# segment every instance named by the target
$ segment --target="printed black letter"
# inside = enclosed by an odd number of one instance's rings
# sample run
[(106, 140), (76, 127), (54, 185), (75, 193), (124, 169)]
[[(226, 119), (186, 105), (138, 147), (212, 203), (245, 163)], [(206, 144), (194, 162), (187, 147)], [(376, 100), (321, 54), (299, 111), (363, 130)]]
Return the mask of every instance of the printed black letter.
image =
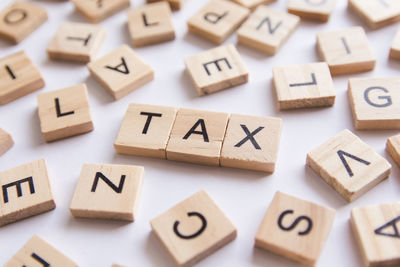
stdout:
[(90, 40), (92, 36), (92, 34), (89, 34), (87, 38), (85, 39), (86, 38), (74, 37), (67, 37), (68, 40), (81, 41), (83, 41), (84, 46), (88, 46), (87, 45)]
[(209, 12), (204, 15), (204, 19), (209, 22), (213, 24), (216, 24), (223, 18), (228, 14), (228, 11), (227, 11), (221, 15), (218, 14), (214, 12)]
[(351, 51), (349, 47), (345, 38), (343, 37), (342, 36), (341, 40), (345, 49), (347, 54), (351, 54)]
[[(400, 235), (398, 229), (396, 225), (397, 222), (400, 221), (400, 216), (399, 216), (374, 230), (375, 234), (380, 235), (396, 238), (400, 238)], [(390, 226), (393, 230), (393, 233), (382, 232), (386, 229), (389, 228)]]
[(55, 102), (57, 117), (61, 117), (70, 115), (74, 114), (74, 111), (73, 111), (62, 113), (59, 101), (59, 98), (55, 98)]
[(381, 104), (378, 104), (371, 101), (369, 97), (369, 93), (374, 90), (382, 91), (385, 93), (389, 93), (389, 92), (386, 88), (382, 87), (368, 87), (364, 92), (364, 98), (367, 103), (372, 106), (377, 108), (386, 107), (392, 105), (392, 100), (390, 96), (379, 96), (378, 99), (382, 99), (386, 100), (386, 102)]
[[(106, 68), (116, 71), (117, 71), (124, 74), (129, 74), (130, 72), (127, 66), (124, 58), (122, 56), (121, 59), (122, 63), (114, 67), (110, 66), (106, 66)], [(119, 68), (121, 67), (125, 68), (122, 70)]]
[(110, 187), (117, 193), (121, 193), (122, 192), (126, 176), (127, 175), (122, 175), (118, 187), (112, 183), (109, 179), (100, 172), (96, 172), (96, 173), (93, 185), (92, 186), (91, 192), (95, 192), (96, 191), (99, 180), (100, 179), (101, 179)]
[(15, 186), (17, 191), (17, 196), (20, 197), (22, 196), (22, 191), (21, 184), (27, 182), (28, 182), (31, 195), (35, 193), (35, 189), (32, 177), (28, 177), (8, 184), (2, 186), (3, 196), (4, 203), (8, 203), (9, 199), (8, 198), (8, 193), (7, 189), (10, 187)]
[[(191, 134), (196, 134), (203, 135), (204, 142), (209, 142), (208, 134), (206, 129), (204, 120), (203, 119), (199, 119), (194, 125), (187, 133), (183, 138), (185, 140), (189, 138)], [(196, 128), (200, 125), (201, 127), (201, 131), (196, 131)]]
[(259, 30), (260, 30), (260, 29), (265, 22), (268, 26), (269, 32), (270, 34), (274, 34), (277, 29), (282, 25), (282, 21), (279, 21), (276, 25), (275, 27), (272, 27), (270, 18), (268, 17), (261, 21), (261, 22), (257, 27), (256, 29)]
[(246, 137), (240, 141), (240, 142), (235, 145), (235, 147), (239, 147), (241, 146), (249, 140), (250, 140), (253, 145), (257, 150), (261, 150), (261, 148), (254, 138), (255, 135), (259, 132), (264, 129), (264, 127), (260, 127), (253, 131), (251, 134), (246, 125), (244, 125), (240, 124), (241, 128), (242, 128), (246, 135)]
[(179, 221), (175, 221), (173, 228), (174, 233), (179, 237), (183, 239), (191, 239), (195, 238), (201, 234), (205, 230), (207, 226), (207, 222), (204, 216), (201, 214), (197, 212), (189, 212), (186, 214), (190, 217), (193, 216), (197, 216), (201, 220), (202, 224), (201, 228), (198, 231), (191, 235), (185, 235), (181, 234), (178, 230), (178, 227), (180, 223)]
[(289, 84), (290, 87), (308, 86), (317, 85), (316, 76), (315, 78), (315, 73), (311, 73), (311, 75), (312, 81), (307, 83), (301, 83), (293, 84)]
[(33, 258), (37, 261), (43, 265), (43, 267), (50, 267), (50, 264), (46, 262), (46, 261), (36, 254), (34, 253), (32, 253), (31, 256)]
[(162, 117), (162, 114), (157, 113), (141, 112), (140, 115), (148, 116), (147, 117), (147, 118), (144, 128), (142, 132), (142, 134), (147, 134), (148, 129), (150, 125), (151, 121), (153, 117)]
[(340, 149), (337, 153), (340, 159), (345, 167), (347, 172), (350, 177), (354, 176), (354, 175), (352, 171), (345, 158), (345, 156), (346, 156), (361, 163), (366, 165), (370, 165), (370, 162), (369, 162), (358, 157), (348, 153), (341, 150)]
[(15, 74), (12, 72), (11, 68), (7, 65), (5, 65), (5, 67), (7, 71), (13, 80), (17, 79), (16, 78)]
[(218, 71), (222, 71), (221, 66), (220, 68), (219, 62), (221, 61), (225, 62), (229, 69), (233, 69), (232, 68), (228, 60), (226, 59), (228, 58), (223, 58), (219, 59), (216, 59), (218, 60), (208, 62), (203, 64), (203, 66), (209, 76), (211, 76), (211, 72), (209, 70), (207, 66), (211, 64), (215, 64), (216, 68), (217, 66)]
[(13, 9), (6, 14), (4, 18), (4, 22), (7, 24), (15, 24), (20, 22), (24, 20), (27, 16), (27, 14), (25, 10), (21, 9)]
[(159, 22), (155, 22), (151, 23), (148, 22), (147, 17), (145, 13), (142, 13), (142, 16), (143, 22), (146, 27), (150, 26), (154, 26), (159, 24)]
[(278, 226), (284, 231), (290, 231), (292, 230), (303, 220), (307, 222), (307, 227), (304, 231), (298, 232), (298, 235), (307, 235), (312, 229), (313, 224), (311, 218), (310, 218), (307, 216), (303, 216), (297, 217), (295, 221), (288, 227), (283, 226), (282, 223), (283, 218), (288, 214), (292, 214), (295, 212), (292, 210), (284, 210), (286, 211), (282, 212), (278, 219)]

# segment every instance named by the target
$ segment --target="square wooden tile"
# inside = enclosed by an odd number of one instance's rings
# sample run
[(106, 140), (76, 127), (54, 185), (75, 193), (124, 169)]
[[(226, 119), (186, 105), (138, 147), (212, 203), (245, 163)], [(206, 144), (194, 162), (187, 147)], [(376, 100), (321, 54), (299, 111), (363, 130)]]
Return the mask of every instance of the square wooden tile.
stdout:
[(250, 9), (252, 10), (261, 5), (268, 4), (273, 3), (271, 2), (275, 2), (278, 0), (231, 0), (234, 2), (240, 5)]
[(95, 164), (84, 164), (74, 194), (70, 207), (71, 214), (75, 217), (81, 218), (104, 219), (108, 219), (130, 221), (134, 221), (136, 217), (143, 182), (144, 168), (139, 166), (123, 165)]
[(217, 44), (222, 44), (240, 25), (247, 17), (249, 14), (249, 10), (239, 5), (227, 0), (210, 0), (204, 7), (188, 20), (188, 30), (189, 32), (200, 36)]
[(400, 60), (400, 27), (397, 31), (393, 41), (391, 45), (390, 54), (390, 58)]
[(149, 157), (162, 158), (166, 159), (166, 148), (175, 119), (177, 111), (177, 109), (173, 107), (139, 104), (133, 103), (135, 104), (130, 104), (124, 118), (118, 135), (114, 144), (117, 153), (135, 155)]
[(396, 0), (349, 0), (348, 5), (349, 9), (353, 11), (357, 15), (372, 29), (380, 28), (399, 21), (400, 19), (400, 2)]
[(297, 27), (300, 21), (299, 17), (269, 8), (265, 6), (259, 6), (241, 26), (238, 31), (238, 43), (248, 46), (271, 55), (275, 55), (282, 46), (290, 37)]
[(0, 156), (7, 152), (14, 144), (14, 142), (10, 134), (8, 133), (4, 130), (0, 128)]
[(221, 152), (220, 163), (221, 167), (229, 167), (268, 172), (274, 172), (277, 159), (281, 133), (282, 127), (282, 120), (278, 118), (261, 117), (246, 115), (232, 114), (229, 119), (227, 128)]
[(170, 209), (152, 220), (151, 223), (152, 230), (167, 250), (178, 266), (190, 266), (206, 257), (236, 238), (237, 232), (235, 227), (223, 212), (210, 197), (205, 191), (200, 191)]
[(228, 45), (215, 48), (209, 50), (186, 58), (185, 61), (186, 69), (191, 78), (199, 96), (210, 94), (225, 89), (249, 82), (248, 81), (249, 73), (234, 45)]
[(180, 10), (186, 1), (187, 0), (147, 0), (147, 3), (153, 3), (162, 1), (166, 1), (170, 6), (172, 10)]
[(287, 9), (288, 7), (288, 12), (301, 17), (302, 18), (315, 20), (323, 22), (327, 22), (335, 8), (336, 0), (320, 0), (316, 1), (304, 0), (288, 0)]
[(6, 104), (28, 94), (29, 94), (44, 87), (45, 83), (38, 69), (25, 53), (26, 52), (21, 51), (10, 55), (0, 59), (0, 105)]
[(370, 46), (364, 30), (362, 27), (353, 27), (342, 30), (319, 32), (317, 35), (317, 48), (321, 58), (326, 62), (327, 62), (331, 71), (332, 75), (355, 73), (369, 71), (375, 69), (376, 57)]
[(40, 122), (41, 131), (45, 141), (49, 142), (77, 135), (89, 132), (94, 129), (91, 117), (86, 84), (78, 85), (62, 89), (39, 94), (37, 98), (38, 104), (38, 111)]
[(154, 79), (154, 71), (149, 65), (142, 61), (134, 51), (126, 45), (122, 45), (117, 49), (97, 60), (91, 62), (87, 65), (91, 74), (116, 100), (121, 98), (127, 95), (136, 89), (146, 84)]
[(352, 209), (350, 222), (364, 260), (365, 266), (377, 267), (378, 266), (400, 266), (400, 237), (398, 228), (400, 219), (400, 203), (394, 203), (392, 204), (384, 204), (375, 206), (357, 207)]
[(99, 49), (105, 37), (105, 31), (103, 27), (91, 24), (81, 23), (73, 23), (69, 22), (67, 23), (63, 23), (58, 29), (55, 35), (47, 48), (47, 53), (50, 59), (82, 62), (87, 63), (94, 59), (94, 57)]
[(397, 99), (400, 95), (400, 78), (353, 78), (349, 79), (348, 92), (349, 100), (353, 115), (354, 126), (358, 130), (391, 129), (400, 129), (400, 100), (398, 103)]
[(11, 169), (0, 172), (0, 184), (2, 192), (2, 196), (0, 202), (0, 226), (2, 226), (30, 217), (55, 209), (55, 203), (52, 194), (49, 181), (45, 159), (41, 159)]
[(343, 197), (346, 201), (351, 202), (367, 192), (389, 176), (391, 172), (391, 166), (388, 161), (378, 154), (369, 146), (348, 130), (344, 130), (307, 154), (307, 165), (310, 167), (324, 180)]
[(320, 107), (333, 106), (335, 102), (336, 94), (330, 72), (327, 63), (310, 63), (309, 64), (286, 66), (273, 68), (273, 80), (277, 98), (278, 109), (283, 110), (303, 108)]
[(15, 44), (19, 43), (23, 40), (44, 23), (47, 19), (47, 13), (45, 9), (36, 4), (31, 3), (24, 1), (15, 1), (10, 5), (0, 12), (0, 38), (7, 40)]
[(54, 266), (73, 267), (77, 267), (78, 265), (59, 251), (35, 234), (4, 266), (5, 267), (30, 266), (28, 267)]
[(101, 21), (129, 7), (130, 5), (130, 0), (71, 0), (74, 4), (77, 11), (83, 15), (86, 19), (92, 23), (96, 23)]
[(274, 197), (256, 234), (255, 241), (256, 246), (301, 263), (307, 266), (314, 266), (320, 255), (324, 244), (328, 236), (334, 220), (335, 214), (335, 210), (279, 192), (277, 192)]
[(128, 11), (128, 25), (131, 38), (134, 46), (138, 47), (174, 40), (175, 38), (175, 32), (173, 24), (170, 6), (167, 2), (158, 2), (156, 3), (148, 4)]
[(386, 145), (386, 150), (399, 167), (400, 165), (400, 135), (396, 135), (389, 138), (388, 139)]

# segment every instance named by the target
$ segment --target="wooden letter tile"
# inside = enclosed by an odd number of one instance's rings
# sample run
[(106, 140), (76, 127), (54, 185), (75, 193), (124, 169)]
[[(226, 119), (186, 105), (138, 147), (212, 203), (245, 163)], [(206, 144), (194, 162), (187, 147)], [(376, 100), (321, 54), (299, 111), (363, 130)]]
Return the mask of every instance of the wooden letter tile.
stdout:
[(308, 19), (317, 20), (322, 22), (326, 22), (329, 20), (330, 16), (334, 9), (336, 4), (336, 0), (316, 0), (318, 1), (312, 0), (288, 0), (288, 12), (299, 16), (303, 18)]
[(81, 84), (75, 86), (48, 92), (38, 95), (38, 110), (42, 135), (46, 142), (49, 142), (77, 135), (89, 132), (93, 130), (93, 124), (91, 118), (88, 97), (87, 88), (85, 84)]
[(307, 266), (314, 266), (318, 260), (324, 244), (328, 236), (334, 220), (335, 214), (335, 210), (279, 192), (277, 192), (274, 197), (256, 234), (255, 241), (256, 246), (301, 263)]
[(179, 109), (176, 118), (166, 150), (168, 160), (174, 160), (214, 166), (219, 166), (219, 161), (222, 144), (224, 138), (229, 115), (227, 113), (204, 111), (188, 109)]
[(4, 171), (0, 172), (0, 184), (2, 193), (0, 203), (0, 226), (2, 226), (30, 217), (55, 209), (55, 203), (52, 194), (49, 181), (45, 159), (41, 159)]
[(236, 238), (237, 232), (235, 227), (226, 216), (205, 191), (200, 191), (172, 208), (151, 221), (152, 230), (159, 239), (174, 260), (178, 266), (190, 266), (206, 257)]
[(247, 17), (250, 14), (248, 9), (229, 1), (223, 0), (211, 0), (210, 2), (192, 17), (188, 21), (188, 28), (189, 32), (196, 34), (217, 44), (223, 43), (240, 25)]
[(134, 51), (126, 45), (122, 45), (117, 49), (105, 56), (88, 64), (89, 71), (98, 82), (117, 100), (127, 95), (136, 89), (146, 84), (154, 79), (154, 71), (149, 65), (142, 61)]
[(363, 257), (366, 266), (374, 267), (383, 266), (400, 266), (400, 237), (399, 233), (400, 211), (400, 203), (394, 203), (392, 204), (385, 204), (377, 206), (359, 207), (353, 209), (351, 215), (351, 225)]
[(274, 172), (277, 158), (280, 140), (282, 124), (282, 120), (278, 118), (272, 118), (233, 114), (232, 114), (229, 119), (228, 125), (221, 152), (220, 165), (223, 167), (229, 167), (268, 172)]
[(282, 45), (286, 42), (297, 27), (300, 21), (300, 19), (296, 16), (272, 9), (265, 6), (259, 6), (250, 16), (244, 24), (243, 24), (238, 31), (238, 43), (239, 43), (272, 55), (276, 54)]
[(248, 82), (248, 71), (234, 45), (228, 45), (215, 48), (187, 58), (185, 60), (186, 69), (190, 76), (196, 88), (198, 95), (201, 96), (217, 92), (218, 91), (240, 85)]
[(261, 5), (268, 4), (269, 4), (276, 1), (277, 0), (232, 0), (235, 2), (240, 5), (250, 9), (252, 10)]
[(177, 111), (177, 109), (172, 107), (157, 106), (140, 104), (130, 104), (124, 118), (117, 138), (114, 144), (117, 153), (159, 158), (163, 158), (166, 159), (166, 148), (175, 119)]
[(278, 105), (278, 109), (282, 110), (302, 108), (319, 107), (333, 106), (335, 101), (336, 95), (331, 75), (327, 63), (311, 63), (309, 64), (278, 67), (273, 68), (273, 79), (277, 97)]
[(9, 41), (15, 44), (19, 43), (23, 40), (44, 23), (48, 19), (47, 15), (46, 10), (39, 6), (35, 4), (27, 2), (21, 2), (17, 1), (10, 5), (0, 12), (0, 37)]
[(340, 194), (346, 201), (351, 202), (359, 197), (371, 189), (390, 175), (391, 171), (391, 166), (386, 159), (379, 155), (370, 147), (359, 139), (358, 137), (348, 130), (344, 130), (317, 148), (308, 153), (307, 158), (307, 165), (312, 168), (315, 172)]
[(172, 10), (180, 10), (185, 2), (187, 1), (185, 0), (147, 0), (147, 3), (153, 3), (162, 1), (166, 1), (170, 6)]
[(400, 165), (400, 135), (389, 137), (386, 144), (386, 150), (399, 167)]
[(86, 63), (92, 60), (99, 49), (105, 37), (105, 30), (100, 26), (90, 24), (78, 23), (64, 23), (59, 28), (56, 34), (47, 48), (47, 52), (50, 59), (82, 62)]
[(355, 128), (359, 130), (390, 129), (400, 129), (400, 101), (397, 100), (400, 95), (400, 78), (353, 78), (349, 80), (348, 92), (349, 100), (352, 109)]
[(128, 25), (133, 44), (137, 47), (173, 40), (175, 39), (175, 33), (170, 8), (167, 2), (160, 2), (158, 3), (149, 4), (138, 8), (132, 9), (128, 11)]
[(81, 13), (86, 19), (92, 23), (96, 23), (101, 21), (121, 11), (130, 6), (130, 0), (71, 0), (74, 4), (77, 11)]
[(7, 152), (14, 144), (14, 142), (10, 134), (5, 131), (4, 130), (0, 128), (0, 156)]
[(398, 60), (400, 60), (400, 28), (399, 28), (395, 36), (391, 46), (390, 53), (390, 58)]
[(70, 207), (71, 214), (75, 217), (83, 218), (102, 219), (108, 219), (130, 221), (134, 221), (137, 211), (143, 182), (144, 168), (139, 166), (117, 165), (95, 164), (85, 164), (82, 169), (80, 176)]
[(25, 53), (22, 51), (16, 53), (0, 59), (0, 104), (6, 104), (21, 97), (31, 93), (44, 87), (45, 83), (38, 69)]
[(364, 30), (362, 27), (353, 27), (342, 30), (321, 32), (317, 34), (317, 49), (322, 59), (327, 62), (331, 71), (332, 75), (355, 73), (369, 71), (375, 69), (376, 57), (370, 46)]

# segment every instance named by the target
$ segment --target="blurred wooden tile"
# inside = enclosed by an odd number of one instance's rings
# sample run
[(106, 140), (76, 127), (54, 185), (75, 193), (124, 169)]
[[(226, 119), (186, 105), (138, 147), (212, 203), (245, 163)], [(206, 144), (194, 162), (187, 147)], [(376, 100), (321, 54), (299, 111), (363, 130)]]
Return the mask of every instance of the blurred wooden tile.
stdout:
[(188, 162), (207, 165), (219, 166), (219, 161), (222, 144), (224, 138), (229, 115), (227, 113), (206, 111), (187, 109), (179, 109), (176, 118), (166, 150), (168, 160), (172, 160)]
[(175, 119), (177, 111), (177, 109), (173, 107), (159, 106), (140, 104), (130, 104), (126, 113), (116, 140), (114, 144), (117, 153), (159, 158), (166, 158), (166, 148)]
[(0, 105), (6, 104), (28, 94), (29, 94), (44, 87), (45, 83), (38, 69), (25, 53), (26, 52), (21, 51), (0, 59)]
[(276, 54), (277, 52), (288, 39), (297, 27), (300, 21), (299, 17), (269, 8), (265, 6), (259, 6), (242, 25), (238, 31), (238, 43), (242, 44), (266, 53), (272, 55)]
[(187, 0), (147, 0), (147, 3), (153, 3), (157, 2), (164, 1), (168, 2), (172, 10), (180, 10), (186, 1)]
[(44, 159), (40, 159), (11, 169), (0, 172), (0, 184), (2, 191), (2, 197), (0, 203), (0, 226), (2, 226), (30, 217), (55, 209), (55, 203), (52, 194), (48, 177), (46, 163)]
[(126, 45), (123, 45), (105, 56), (88, 64), (88, 67), (91, 74), (116, 100), (121, 98), (127, 95), (136, 89), (146, 84), (154, 79), (154, 71), (149, 65), (142, 61), (134, 51)]
[(196, 88), (198, 95), (201, 96), (217, 92), (218, 91), (240, 85), (248, 82), (248, 71), (234, 45), (228, 45), (215, 48), (209, 50), (186, 58), (185, 61), (186, 69), (192, 80)]
[(221, 167), (229, 167), (268, 172), (274, 172), (278, 154), (282, 125), (282, 120), (278, 118), (272, 118), (244, 115), (232, 114), (229, 119), (227, 128), (221, 152), (220, 163)]
[(351, 223), (352, 229), (357, 241), (366, 266), (376, 267), (381, 266), (400, 266), (400, 237), (398, 228), (400, 220), (400, 204), (398, 203), (386, 204), (374, 206), (360, 207), (353, 208), (351, 214)]
[(317, 35), (317, 49), (322, 59), (327, 62), (331, 71), (332, 75), (355, 73), (369, 71), (375, 69), (376, 57), (370, 46), (364, 30), (362, 27), (353, 27), (342, 30), (319, 32)]
[(23, 40), (44, 23), (47, 19), (47, 13), (45, 9), (35, 4), (27, 2), (23, 2), (15, 1), (10, 5), (0, 12), (0, 38), (7, 40), (15, 44), (19, 43)]
[(256, 234), (255, 241), (256, 246), (301, 263), (307, 266), (314, 266), (320, 255), (324, 244), (328, 236), (334, 220), (335, 214), (335, 210), (279, 192), (277, 192), (274, 197)]
[(4, 130), (0, 128), (0, 156), (7, 152), (14, 144), (14, 142), (10, 134), (8, 133)]
[(151, 220), (151, 226), (153, 231), (174, 260), (178, 266), (190, 266), (206, 257), (236, 238), (237, 232), (235, 227), (226, 216), (205, 191), (200, 191), (159, 216)]
[(99, 49), (105, 37), (105, 30), (100, 26), (83, 23), (74, 23), (68, 22), (61, 25), (47, 48), (47, 52), (50, 59), (82, 62), (86, 63), (92, 60)]
[(210, 0), (204, 7), (188, 20), (188, 31), (192, 33), (200, 36), (217, 44), (222, 44), (240, 25), (247, 17), (250, 14), (248, 9), (229, 1), (223, 0)]
[(175, 34), (170, 7), (167, 2), (160, 2), (158, 3), (148, 4), (128, 11), (128, 25), (131, 38), (134, 46), (138, 47), (174, 40), (175, 38)]
[(278, 0), (231, 0), (234, 2), (240, 5), (250, 9), (252, 10), (261, 5), (268, 4), (273, 3), (271, 2), (275, 2)]
[(130, 5), (130, 0), (71, 0), (74, 4), (77, 11), (83, 15), (86, 19), (92, 23), (96, 23), (101, 21), (129, 7)]
[(70, 207), (71, 214), (75, 217), (81, 218), (104, 219), (108, 219), (130, 221), (134, 221), (136, 217), (143, 181), (144, 172), (144, 168), (139, 166), (124, 165), (90, 164), (84, 164), (74, 194)]
[(349, 101), (352, 109), (354, 125), (357, 130), (394, 129), (400, 129), (400, 102), (397, 102), (398, 97), (400, 97), (400, 78), (349, 78), (348, 93)]
[(273, 68), (273, 80), (278, 102), (278, 109), (282, 110), (302, 108), (320, 107), (333, 106), (335, 101), (336, 95), (331, 75), (327, 63), (309, 63), (309, 64), (286, 66)]
[(389, 176), (391, 172), (391, 166), (388, 161), (378, 154), (369, 146), (348, 130), (344, 130), (337, 135), (333, 137), (317, 148), (308, 153), (307, 158), (307, 165), (310, 167), (334, 189), (347, 201), (351, 202), (367, 192)]
[(62, 266), (63, 267), (77, 267), (78, 265), (59, 251), (35, 234), (3, 267), (17, 267), (21, 266), (38, 267)]
[(400, 135), (396, 135), (389, 138), (388, 139), (386, 145), (386, 150), (399, 167), (400, 165)]
[(62, 89), (39, 94), (37, 98), (38, 102), (38, 110), (42, 135), (46, 142), (49, 142), (77, 135), (89, 132), (94, 129), (91, 117), (86, 84), (78, 85)]
[(327, 22), (335, 8), (336, 0), (319, 0), (315, 1), (307, 0), (288, 0), (287, 9), (288, 7), (288, 12), (301, 17), (302, 18), (315, 20), (323, 22)]
[(390, 54), (390, 58), (400, 60), (400, 27), (397, 31), (393, 41), (391, 45)]

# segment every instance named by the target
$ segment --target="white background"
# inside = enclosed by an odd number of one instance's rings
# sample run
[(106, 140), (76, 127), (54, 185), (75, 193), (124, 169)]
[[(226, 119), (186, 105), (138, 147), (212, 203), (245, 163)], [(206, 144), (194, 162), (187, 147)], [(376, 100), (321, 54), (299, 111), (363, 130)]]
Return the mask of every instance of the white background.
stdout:
[[(397, 131), (364, 131), (355, 133), (393, 164), (393, 172), (390, 177), (353, 203), (348, 204), (320, 178), (305, 165), (306, 154), (312, 149), (345, 128), (353, 130), (352, 117), (347, 97), (347, 80), (351, 77), (389, 77), (398, 75), (400, 63), (388, 60), (389, 47), (397, 29), (396, 24), (377, 31), (368, 31), (368, 37), (378, 59), (376, 70), (368, 73), (333, 77), (338, 98), (333, 108), (312, 109), (278, 112), (271, 82), (272, 67), (319, 61), (315, 47), (317, 31), (343, 28), (361, 24), (360, 20), (346, 9), (347, 1), (339, 0), (335, 12), (328, 23), (303, 22), (281, 51), (274, 58), (241, 46), (237, 47), (250, 72), (250, 80), (247, 84), (199, 98), (189, 78), (184, 71), (184, 58), (215, 46), (211, 43), (191, 34), (187, 34), (186, 22), (206, 1), (190, 0), (182, 10), (173, 14), (177, 37), (175, 41), (134, 50), (155, 69), (155, 80), (118, 101), (114, 101), (98, 83), (91, 78), (85, 65), (50, 61), (44, 50), (61, 22), (68, 21), (85, 22), (84, 18), (75, 13), (72, 3), (60, 1), (30, 1), (47, 8), (49, 20), (19, 45), (14, 46), (0, 40), (0, 58), (23, 49), (39, 67), (46, 82), (46, 88), (0, 107), (0, 126), (12, 134), (16, 145), (0, 159), (0, 171), (41, 158), (46, 158), (57, 206), (56, 210), (0, 228), (0, 265), (4, 264), (33, 234), (38, 234), (82, 266), (110, 266), (113, 262), (131, 266), (173, 266), (173, 262), (151, 231), (148, 221), (201, 189), (205, 189), (239, 229), (237, 239), (201, 262), (197, 266), (298, 266), (293, 262), (254, 247), (254, 236), (274, 194), (278, 190), (337, 209), (337, 215), (317, 266), (331, 267), (362, 266), (362, 259), (349, 225), (350, 212), (352, 207), (398, 201), (400, 192), (399, 169), (384, 150), (387, 137), (394, 135)], [(128, 104), (133, 102), (195, 108), (222, 112), (282, 117), (283, 129), (276, 172), (272, 175), (256, 172), (226, 168), (208, 167), (176, 162), (115, 154), (113, 145)], [(73, 219), (68, 209), (81, 168), (84, 163), (108, 163), (142, 165), (146, 170), (144, 187), (137, 219), (134, 223)], [(42, 140), (37, 112), (36, 94), (70, 86), (83, 82), (87, 83), (95, 130), (91, 133), (47, 144)], [(107, 37), (98, 55), (102, 56), (124, 43), (131, 44), (126, 24), (127, 16), (122, 12), (100, 23), (106, 28)], [(286, 1), (280, 0), (270, 6), (285, 11)], [(236, 43), (236, 35), (232, 35), (224, 44)], [(0, 5), (1, 10), (12, 0), (1, 0)], [(133, 6), (141, 5), (145, 1), (132, 1)]]

